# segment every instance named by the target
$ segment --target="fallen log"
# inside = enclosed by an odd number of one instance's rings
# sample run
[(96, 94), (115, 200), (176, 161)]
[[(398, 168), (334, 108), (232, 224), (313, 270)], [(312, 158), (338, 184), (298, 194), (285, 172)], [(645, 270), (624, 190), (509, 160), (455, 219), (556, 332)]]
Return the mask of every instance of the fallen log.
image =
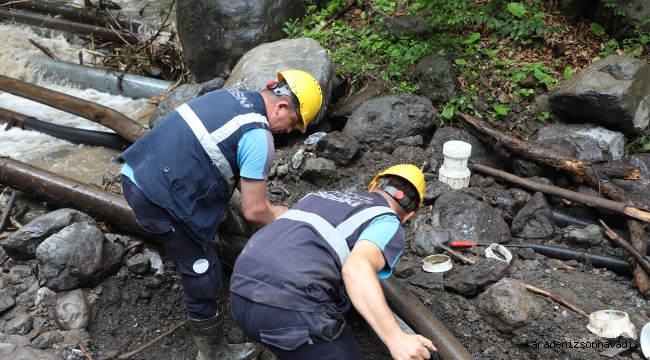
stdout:
[(25, 82), (2, 75), (0, 75), (0, 90), (5, 91), (11, 94), (47, 105), (93, 121), (113, 130), (124, 138), (132, 143), (136, 141), (146, 133), (148, 129), (142, 125), (122, 114), (105, 106), (81, 99)]
[(393, 275), (388, 278), (379, 280), (388, 304), (392, 311), (417, 333), (432, 341), (436, 347), (438, 357), (443, 360), (468, 360), (472, 359), (472, 355), (430, 310), (426, 307), (406, 288), (402, 282)]
[(29, 130), (36, 131), (77, 144), (82, 144), (92, 146), (101, 146), (122, 151), (132, 144), (116, 133), (88, 130), (59, 125), (40, 120), (23, 114), (17, 113), (7, 109), (0, 108), (0, 123), (7, 123), (5, 130), (9, 130), (12, 127), (17, 127), (24, 130)]
[[(543, 149), (536, 146), (529, 142), (525, 142), (513, 137), (504, 134), (490, 127), (483, 122), (468, 115), (459, 112), (457, 118), (467, 130), (484, 141), (496, 148), (503, 148), (520, 155), (528, 159), (566, 170), (577, 175), (585, 180), (601, 193), (613, 200), (625, 203), (631, 206), (640, 207), (646, 210), (650, 210), (648, 206), (639, 206), (628, 196), (626, 191), (607, 178), (604, 173), (598, 173), (596, 170), (599, 166), (564, 155), (549, 149)], [(619, 169), (613, 173), (621, 173), (633, 179), (638, 170), (631, 168)]]
[(506, 180), (516, 185), (530, 190), (558, 196), (605, 210), (627, 215), (634, 218), (644, 221), (650, 221), (650, 212), (645, 211), (629, 206), (624, 203), (597, 197), (575, 192), (554, 186), (540, 183), (513, 175), (503, 171), (497, 170), (481, 164), (473, 164), (470, 168), (474, 171)]
[[(633, 219), (628, 219), (628, 228), (630, 233), (631, 245), (639, 254), (646, 254), (648, 249), (648, 243), (644, 240), (647, 236), (642, 223)], [(650, 298), (650, 277), (648, 273), (642, 269), (638, 262), (637, 262), (633, 272), (636, 284), (640, 292), (644, 294), (646, 297)], [(635, 263), (633, 258), (628, 258), (628, 262)]]
[(94, 217), (127, 231), (141, 236), (150, 237), (137, 223), (134, 214), (123, 196), (96, 188), (90, 185), (31, 166), (9, 158), (0, 158), (0, 183), (60, 206), (76, 209), (86, 213)]
[(142, 42), (137, 36), (132, 33), (126, 31), (85, 24), (76, 23), (71, 21), (58, 19), (47, 16), (29, 14), (24, 12), (0, 8), (0, 20), (12, 20), (18, 23), (34, 26), (42, 27), (50, 29), (92, 36), (114, 42), (119, 43), (124, 43), (132, 45), (136, 45)]
[(108, 23), (117, 28), (124, 29), (135, 32), (144, 24), (143, 20), (124, 15), (108, 10), (99, 10), (99, 17), (93, 9), (75, 7), (62, 2), (38, 1), (28, 1), (0, 0), (0, 5), (6, 5), (10, 8), (26, 10), (52, 15), (56, 15), (64, 19), (72, 21), (80, 21), (85, 23), (102, 25), (104, 18), (100, 15), (104, 14)]

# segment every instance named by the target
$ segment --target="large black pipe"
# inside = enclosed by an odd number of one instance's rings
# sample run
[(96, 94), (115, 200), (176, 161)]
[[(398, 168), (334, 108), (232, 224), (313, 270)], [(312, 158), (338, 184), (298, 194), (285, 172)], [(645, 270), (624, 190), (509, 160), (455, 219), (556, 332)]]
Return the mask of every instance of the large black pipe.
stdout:
[(595, 268), (606, 268), (620, 274), (630, 274), (632, 270), (632, 266), (624, 260), (616, 258), (603, 256), (570, 249), (553, 246), (542, 245), (527, 243), (523, 243), (524, 246), (532, 248), (537, 253), (552, 258), (560, 260), (575, 260), (583, 263), (589, 260)]
[(33, 130), (65, 140), (69, 141), (76, 144), (81, 144), (93, 146), (100, 146), (114, 149), (122, 151), (131, 145), (131, 143), (116, 133), (111, 133), (74, 128), (50, 123), (31, 117), (24, 119), (22, 126), (23, 130)]
[(404, 285), (401, 281), (394, 276), (380, 280), (381, 285), (388, 304), (394, 313), (399, 317), (415, 332), (431, 340), (437, 348), (437, 354), (440, 359), (445, 360), (472, 360), (472, 355), (448, 329), (436, 318), (434, 314), (417, 299)]

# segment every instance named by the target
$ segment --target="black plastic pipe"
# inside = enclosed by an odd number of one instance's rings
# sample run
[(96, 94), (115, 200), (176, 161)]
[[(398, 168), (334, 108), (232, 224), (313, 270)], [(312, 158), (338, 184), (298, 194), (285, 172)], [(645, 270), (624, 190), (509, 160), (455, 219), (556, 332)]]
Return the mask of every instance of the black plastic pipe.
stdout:
[(401, 281), (394, 276), (380, 280), (381, 285), (388, 304), (393, 312), (407, 324), (412, 330), (433, 342), (437, 349), (437, 354), (440, 359), (445, 360), (472, 360), (472, 355), (449, 330), (445, 327), (443, 323), (408, 290)]
[(589, 259), (595, 268), (606, 268), (620, 274), (630, 274), (632, 270), (632, 266), (624, 260), (616, 258), (603, 256), (560, 247), (534, 244), (528, 243), (523, 243), (522, 245), (533, 249), (537, 253), (552, 258), (560, 260), (574, 260), (585, 263)]
[(54, 124), (37, 119), (32, 116), (23, 120), (22, 127), (25, 130), (33, 130), (77, 144), (81, 144), (93, 146), (100, 146), (114, 149), (122, 151), (131, 145), (131, 143), (119, 135), (114, 133), (81, 129)]

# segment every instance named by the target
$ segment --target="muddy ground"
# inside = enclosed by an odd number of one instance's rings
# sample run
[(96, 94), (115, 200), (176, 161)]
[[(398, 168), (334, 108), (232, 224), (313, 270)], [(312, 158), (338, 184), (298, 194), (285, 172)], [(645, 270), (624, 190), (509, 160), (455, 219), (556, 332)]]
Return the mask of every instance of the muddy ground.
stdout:
[[(476, 296), (467, 298), (438, 288), (431, 290), (412, 285), (408, 281), (422, 272), (420, 257), (411, 252), (407, 240), (407, 247), (397, 265), (403, 268), (412, 268), (413, 272), (402, 280), (408, 287), (444, 324), (477, 359), (589, 359), (608, 358), (601, 355), (605, 341), (586, 330), (588, 319), (543, 296), (533, 295), (543, 310), (523, 326), (508, 333), (502, 333), (490, 325), (479, 312)], [(179, 276), (161, 248), (152, 243), (147, 243), (162, 254), (166, 271), (166, 279), (159, 288), (147, 288), (143, 277), (116, 273), (101, 284), (102, 290), (91, 306), (91, 316), (87, 330), (91, 339), (88, 349), (95, 360), (112, 359), (141, 347), (186, 319)], [(564, 263), (536, 254), (526, 259), (516, 255), (510, 267), (509, 277), (556, 294), (587, 312), (605, 309), (615, 309), (628, 312), (637, 327), (637, 334), (647, 321), (648, 303), (634, 286), (630, 275), (618, 275), (605, 269), (593, 269), (588, 265), (572, 262)], [(347, 167), (339, 169), (338, 178), (326, 189), (339, 190), (362, 190), (375, 174), (391, 165), (403, 162), (421, 163), (426, 159), (424, 153), (413, 147), (414, 151), (395, 151), (395, 156), (376, 152), (365, 152)], [(197, 353), (187, 324), (130, 359), (195, 359)], [(284, 179), (270, 178), (267, 194), (273, 203), (290, 206), (309, 192), (320, 189), (292, 174)], [(391, 358), (365, 329), (358, 315), (351, 314), (349, 318), (366, 359), (382, 360)], [(281, 163), (288, 161), (301, 145), (302, 136), (277, 138), (279, 150), (275, 160)], [(247, 340), (228, 315), (225, 328), (231, 343), (239, 343)], [(427, 221), (430, 208), (423, 207), (406, 225), (407, 235), (412, 233), (414, 223)], [(224, 264), (224, 288), (219, 300), (228, 308), (229, 264)], [(612, 358), (642, 358), (641, 350), (632, 348)], [(464, 255), (477, 259), (482, 256), (481, 250), (463, 250)], [(262, 347), (261, 360), (275, 359), (272, 353)], [(561, 229), (556, 230), (556, 239), (561, 238)], [(456, 261), (454, 266), (468, 266)], [(290, 194), (276, 190), (281, 187)]]

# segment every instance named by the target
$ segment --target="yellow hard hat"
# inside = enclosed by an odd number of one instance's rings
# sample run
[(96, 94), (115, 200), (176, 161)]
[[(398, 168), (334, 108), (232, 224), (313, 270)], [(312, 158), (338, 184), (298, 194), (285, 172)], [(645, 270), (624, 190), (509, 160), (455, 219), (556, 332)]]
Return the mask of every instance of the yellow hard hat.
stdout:
[(299, 70), (285, 70), (278, 73), (278, 80), (285, 80), (291, 91), (297, 98), (299, 102), (299, 108), (303, 123), (299, 122), (296, 126), (302, 133), (306, 133), (306, 128), (309, 122), (313, 120), (321, 109), (322, 101), (322, 93), (321, 88), (318, 82), (313, 76), (306, 72)]
[(393, 166), (378, 174), (369, 184), (368, 191), (376, 181), (382, 176), (391, 175), (402, 177), (413, 185), (416, 189), (419, 195), (419, 202), (415, 212), (421, 207), (424, 198), (425, 188), (425, 182), (424, 175), (419, 168), (411, 164), (402, 164)]

